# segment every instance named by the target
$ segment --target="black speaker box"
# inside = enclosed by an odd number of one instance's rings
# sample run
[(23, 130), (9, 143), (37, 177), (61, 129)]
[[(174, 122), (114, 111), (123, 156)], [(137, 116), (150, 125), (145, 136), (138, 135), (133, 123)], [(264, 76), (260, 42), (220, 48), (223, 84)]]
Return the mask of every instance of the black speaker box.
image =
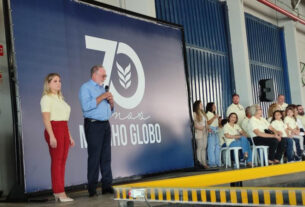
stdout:
[(275, 95), (273, 79), (263, 79), (259, 81), (260, 88), (260, 92), (259, 99), (261, 102), (271, 102), (275, 100)]

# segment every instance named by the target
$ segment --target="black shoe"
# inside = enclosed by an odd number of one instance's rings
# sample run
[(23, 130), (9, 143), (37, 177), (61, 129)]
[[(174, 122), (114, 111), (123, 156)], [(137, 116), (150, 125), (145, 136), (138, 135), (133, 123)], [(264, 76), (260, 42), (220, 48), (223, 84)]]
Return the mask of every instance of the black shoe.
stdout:
[(94, 193), (89, 193), (89, 197), (97, 197), (98, 196), (96, 192), (92, 192)]
[(114, 194), (114, 189), (111, 187), (107, 187), (109, 188), (102, 189), (102, 194)]
[(296, 155), (295, 154), (294, 160), (296, 161), (300, 161), (302, 158), (300, 156)]

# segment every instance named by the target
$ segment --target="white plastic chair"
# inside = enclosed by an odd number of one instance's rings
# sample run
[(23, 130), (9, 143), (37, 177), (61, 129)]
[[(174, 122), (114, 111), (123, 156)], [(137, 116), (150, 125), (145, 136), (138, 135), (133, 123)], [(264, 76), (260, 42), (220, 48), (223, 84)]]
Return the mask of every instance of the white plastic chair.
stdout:
[[(268, 160), (268, 152), (269, 146), (266, 146), (262, 145), (256, 146), (254, 142), (253, 137), (251, 137), (252, 145), (252, 168), (255, 164), (257, 167), (258, 163), (258, 160), (260, 160), (260, 165), (263, 166), (264, 166), (264, 161), (266, 166), (268, 166), (269, 165)], [(258, 152), (259, 150), (259, 154)]]
[(227, 154), (227, 150), (230, 148), (226, 147), (222, 147), (220, 150), (220, 152), (221, 166), (227, 165), (226, 164), (227, 155), (226, 157)]
[(239, 155), (239, 150), (243, 150), (242, 149), (241, 147), (228, 147), (228, 148), (226, 152), (226, 169), (228, 166), (231, 167), (231, 151), (235, 152), (234, 153), (234, 157), (237, 170), (238, 169), (240, 168)]

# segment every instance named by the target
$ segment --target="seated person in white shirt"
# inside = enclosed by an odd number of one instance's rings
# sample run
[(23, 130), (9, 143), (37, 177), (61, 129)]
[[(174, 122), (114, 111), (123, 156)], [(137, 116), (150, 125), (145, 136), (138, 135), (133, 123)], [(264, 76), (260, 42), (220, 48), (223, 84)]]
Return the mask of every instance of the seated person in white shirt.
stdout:
[(289, 104), (285, 103), (285, 96), (283, 94), (279, 94), (277, 99), (277, 103), (279, 107), (279, 108), (281, 111), (285, 111), (288, 105)]
[(305, 129), (301, 119), (299, 117), (298, 109), (296, 105), (294, 105), (294, 115), (296, 119), (298, 128), (300, 129), (300, 132), (298, 137), (300, 141), (300, 148), (303, 152), (304, 155), (304, 129)]
[(247, 108), (246, 106), (245, 112), (246, 116), (242, 122), (241, 127), (242, 129), (246, 134), (249, 139), (250, 136), (248, 134), (248, 124), (251, 117), (250, 108), (250, 106), (248, 106)]
[(276, 103), (274, 103), (270, 105), (268, 109), (268, 119), (267, 119), (270, 124), (273, 116), (273, 113), (278, 110), (281, 110), (278, 104)]
[(231, 147), (241, 147), (242, 149), (244, 159), (247, 160), (247, 164), (248, 166), (252, 166), (252, 153), (250, 145), (247, 138), (246, 137), (246, 133), (241, 129), (237, 123), (238, 122), (238, 118), (236, 113), (231, 113), (228, 118), (228, 122), (224, 127), (224, 133), (226, 146)]
[(305, 126), (305, 116), (304, 109), (302, 105), (297, 105), (298, 114), (297, 118), (301, 120), (303, 126)]
[(284, 120), (284, 123), (287, 124), (288, 129), (290, 134), (292, 135), (295, 142), (294, 151), (296, 151), (297, 160), (300, 160), (302, 156), (303, 149), (304, 148), (300, 146), (303, 145), (303, 137), (299, 135), (301, 134), (300, 129), (298, 125), (297, 120), (295, 114), (295, 108), (292, 104), (291, 106), (287, 107), (285, 111), (286, 116)]
[[(303, 127), (303, 130), (305, 130), (305, 118), (304, 109), (302, 105), (297, 105), (297, 112), (298, 110), (297, 114), (298, 112), (297, 119), (299, 120)], [(303, 145), (304, 143), (305, 135), (303, 131)], [(303, 150), (303, 158), (305, 154), (305, 150)]]
[(280, 163), (280, 160), (282, 157), (285, 146), (285, 142), (281, 140), (282, 133), (274, 129), (267, 120), (262, 117), (262, 110), (259, 105), (252, 105), (250, 109), (250, 110), (252, 116), (249, 122), (248, 129), (248, 133), (253, 139), (255, 145), (262, 145), (269, 146), (268, 157), (269, 161), (269, 164), (276, 164)]
[(224, 129), (224, 125), (229, 121), (226, 119), (222, 119), (220, 123), (219, 124), (218, 133), (220, 146), (223, 147), (227, 146), (225, 144)]
[(286, 154), (288, 161), (289, 162), (293, 162), (295, 158), (294, 145), (295, 145), (293, 137), (289, 132), (287, 124), (284, 123), (283, 119), (283, 115), (282, 111), (278, 110), (273, 113), (273, 114), (271, 122), (271, 126), (278, 131), (280, 131), (282, 134), (282, 139), (286, 141), (287, 148), (286, 149)]

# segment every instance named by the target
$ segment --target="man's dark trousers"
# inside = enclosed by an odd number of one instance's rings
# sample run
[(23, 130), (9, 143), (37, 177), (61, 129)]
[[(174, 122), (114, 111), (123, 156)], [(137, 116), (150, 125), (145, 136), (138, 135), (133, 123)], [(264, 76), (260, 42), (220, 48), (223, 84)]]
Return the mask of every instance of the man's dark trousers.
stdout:
[(102, 188), (105, 189), (111, 187), (112, 182), (111, 159), (111, 129), (110, 125), (108, 121), (98, 121), (87, 119), (85, 119), (85, 123), (84, 125), (86, 138), (88, 146), (88, 169), (87, 173), (88, 185), (88, 191), (90, 196), (96, 194), (96, 190), (98, 182), (99, 170), (101, 171), (102, 179)]

